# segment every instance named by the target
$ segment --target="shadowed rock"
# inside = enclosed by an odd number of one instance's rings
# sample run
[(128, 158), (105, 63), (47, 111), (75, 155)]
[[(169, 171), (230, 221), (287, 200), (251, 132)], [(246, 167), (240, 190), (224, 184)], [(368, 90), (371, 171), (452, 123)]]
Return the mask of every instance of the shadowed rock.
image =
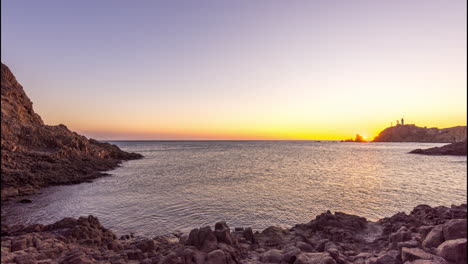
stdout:
[(432, 155), (451, 155), (466, 156), (467, 154), (467, 142), (465, 139), (465, 141), (453, 143), (451, 144), (445, 145), (441, 147), (435, 147), (427, 149), (416, 149), (409, 152), (409, 153), (413, 154)]

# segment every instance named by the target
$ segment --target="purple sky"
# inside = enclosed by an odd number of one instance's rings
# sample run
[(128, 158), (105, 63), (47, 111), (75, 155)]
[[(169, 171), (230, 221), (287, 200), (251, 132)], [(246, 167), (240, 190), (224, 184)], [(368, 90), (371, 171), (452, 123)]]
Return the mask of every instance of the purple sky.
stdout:
[(74, 130), (99, 139), (180, 139), (265, 138), (337, 139), (361, 133), (370, 137), (403, 115), (411, 122), (421, 125), (445, 127), (466, 124), (466, 0), (438, 1), (204, 1), (43, 1), (3, 0), (2, 5), (2, 62), (8, 65), (33, 101), (36, 111), (50, 124), (64, 123)]

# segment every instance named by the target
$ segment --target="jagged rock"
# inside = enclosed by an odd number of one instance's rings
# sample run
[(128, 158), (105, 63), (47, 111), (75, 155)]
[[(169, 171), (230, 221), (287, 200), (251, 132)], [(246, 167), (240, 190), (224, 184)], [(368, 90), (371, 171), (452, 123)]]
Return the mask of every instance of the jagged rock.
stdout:
[(467, 236), (467, 220), (465, 219), (453, 219), (446, 222), (443, 227), (443, 235), (445, 240), (451, 240), (461, 238), (466, 238)]
[(444, 242), (437, 248), (438, 254), (440, 256), (444, 258), (449, 261), (451, 261), (458, 264), (466, 263), (467, 259), (467, 239), (465, 238), (459, 238), (461, 239), (449, 240), (448, 240)]
[(427, 235), (423, 242), (422, 243), (423, 246), (428, 248), (435, 247), (435, 248), (439, 246), (444, 240), (443, 227), (443, 225), (439, 225), (432, 228), (432, 229)]

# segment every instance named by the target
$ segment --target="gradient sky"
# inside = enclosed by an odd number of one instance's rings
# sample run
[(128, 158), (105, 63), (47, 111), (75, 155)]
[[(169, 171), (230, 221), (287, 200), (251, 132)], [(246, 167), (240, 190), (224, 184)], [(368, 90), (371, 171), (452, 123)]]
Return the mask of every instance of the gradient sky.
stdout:
[(1, 61), (9, 66), (34, 103), (34, 108), (48, 124), (65, 124), (73, 130), (98, 139), (342, 139), (352, 137), (357, 133), (370, 138), (402, 116), (410, 123), (425, 126), (447, 127), (466, 124), (467, 91), (466, 60), (467, 55), (466, 0), (436, 1), (423, 0), (361, 1), (261, 1), (177, 1), (94, 1), (2, 0)]

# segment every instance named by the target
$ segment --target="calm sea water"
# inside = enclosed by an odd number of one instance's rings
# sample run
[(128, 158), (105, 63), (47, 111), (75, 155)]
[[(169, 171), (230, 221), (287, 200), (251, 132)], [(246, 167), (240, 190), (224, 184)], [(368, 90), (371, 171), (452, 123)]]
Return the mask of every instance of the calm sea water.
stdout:
[(13, 201), (2, 207), (2, 221), (9, 223), (51, 223), (66, 217), (77, 217), (90, 214), (97, 216), (105, 226), (123, 235), (130, 232), (147, 236), (170, 233), (176, 230), (187, 232), (196, 227), (213, 224), (217, 221), (224, 220), (232, 227), (241, 226), (251, 226), (256, 229), (262, 229), (271, 225), (286, 226), (307, 222), (326, 210), (339, 211), (358, 215), (374, 220), (402, 211), (408, 212), (415, 206), (422, 203), (434, 206), (467, 203), (467, 158), (458, 156), (429, 156), (406, 154), (412, 149), (439, 146), (444, 144), (416, 143), (352, 143), (305, 141), (159, 141), (131, 142), (114, 142), (124, 150), (144, 154), (144, 159), (125, 162), (122, 166), (110, 172), (111, 176), (98, 179), (91, 183), (67, 186), (60, 186), (44, 189), (41, 194), (30, 196), (32, 204), (23, 204)]

